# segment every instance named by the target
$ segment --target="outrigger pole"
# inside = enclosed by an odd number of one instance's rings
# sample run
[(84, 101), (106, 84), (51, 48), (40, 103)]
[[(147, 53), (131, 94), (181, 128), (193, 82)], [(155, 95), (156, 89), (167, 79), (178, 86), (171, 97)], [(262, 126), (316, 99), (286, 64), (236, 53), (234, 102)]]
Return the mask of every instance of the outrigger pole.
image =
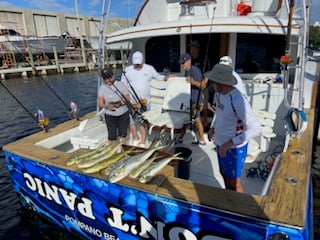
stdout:
[(47, 127), (49, 123), (49, 119), (47, 118), (41, 117), (43, 118), (38, 118), (27, 109), (22, 103), (8, 88), (1, 80), (0, 83), (4, 88), (15, 100), (28, 114), (37, 124), (38, 122), (39, 127), (47, 132), (48, 132), (48, 128)]
[[(104, 68), (105, 64), (105, 23), (108, 22), (109, 15), (111, 4), (111, 0), (108, 1), (108, 6), (106, 11), (106, 0), (104, 0), (102, 4), (102, 12), (100, 21), (99, 34), (99, 47), (98, 51), (99, 55), (98, 76), (97, 93), (102, 83), (101, 74), (101, 73)], [(99, 106), (97, 103), (97, 112), (99, 112)]]

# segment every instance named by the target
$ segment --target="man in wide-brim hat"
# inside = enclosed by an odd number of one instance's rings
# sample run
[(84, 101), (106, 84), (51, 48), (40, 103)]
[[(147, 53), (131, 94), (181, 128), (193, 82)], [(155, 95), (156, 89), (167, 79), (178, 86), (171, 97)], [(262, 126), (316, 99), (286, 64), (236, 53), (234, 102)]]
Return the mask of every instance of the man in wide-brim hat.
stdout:
[(233, 76), (231, 67), (223, 64), (216, 64), (212, 69), (204, 74), (216, 92), (215, 101), (215, 118), (211, 125), (215, 133), (215, 143), (217, 147), (217, 152), (220, 171), (224, 180), (226, 188), (234, 191), (243, 192), (243, 187), (240, 179), (243, 169), (247, 153), (248, 142), (251, 138), (260, 134), (261, 130), (261, 126), (257, 119), (253, 113), (250, 105), (243, 94), (234, 86), (237, 84), (237, 79)]

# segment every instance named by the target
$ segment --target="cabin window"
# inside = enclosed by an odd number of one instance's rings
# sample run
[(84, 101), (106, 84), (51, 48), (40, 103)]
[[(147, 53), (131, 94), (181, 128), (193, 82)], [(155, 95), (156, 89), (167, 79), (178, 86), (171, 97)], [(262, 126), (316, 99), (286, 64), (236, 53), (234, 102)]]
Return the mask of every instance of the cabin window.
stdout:
[(157, 37), (149, 39), (146, 44), (145, 55), (146, 64), (147, 63), (153, 66), (159, 72), (163, 72), (167, 71), (172, 72), (180, 72), (180, 66), (178, 62), (179, 57), (180, 53), (180, 40), (179, 36), (166, 36), (164, 37)]
[(273, 73), (280, 73), (280, 66), (279, 61), (280, 57), (284, 54), (285, 50), (285, 36), (279, 35), (269, 35), (263, 34), (259, 35), (255, 34), (238, 34), (237, 40), (236, 59), (236, 71), (239, 73), (254, 73), (258, 72)]

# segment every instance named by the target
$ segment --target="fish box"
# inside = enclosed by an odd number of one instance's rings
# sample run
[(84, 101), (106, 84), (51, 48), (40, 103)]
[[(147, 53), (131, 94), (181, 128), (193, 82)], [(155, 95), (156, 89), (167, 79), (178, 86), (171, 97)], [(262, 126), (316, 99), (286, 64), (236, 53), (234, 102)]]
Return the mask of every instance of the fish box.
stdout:
[(103, 144), (107, 141), (107, 129), (105, 123), (97, 118), (92, 118), (94, 119), (89, 119), (89, 121), (84, 121), (80, 123), (79, 127), (80, 133), (70, 138), (70, 141), (73, 146), (74, 149), (76, 150), (80, 148), (94, 149)]

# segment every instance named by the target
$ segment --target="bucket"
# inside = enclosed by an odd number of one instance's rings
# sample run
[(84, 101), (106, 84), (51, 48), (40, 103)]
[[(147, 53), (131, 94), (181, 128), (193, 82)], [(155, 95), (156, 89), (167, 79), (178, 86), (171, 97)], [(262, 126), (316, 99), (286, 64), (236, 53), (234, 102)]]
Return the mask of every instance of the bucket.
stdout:
[(179, 160), (177, 165), (174, 170), (175, 172), (175, 177), (176, 177), (188, 180), (190, 175), (190, 166), (192, 159), (191, 157), (192, 151), (191, 149), (183, 147), (176, 147), (175, 149), (175, 153), (180, 153), (179, 157), (183, 157), (183, 160)]

